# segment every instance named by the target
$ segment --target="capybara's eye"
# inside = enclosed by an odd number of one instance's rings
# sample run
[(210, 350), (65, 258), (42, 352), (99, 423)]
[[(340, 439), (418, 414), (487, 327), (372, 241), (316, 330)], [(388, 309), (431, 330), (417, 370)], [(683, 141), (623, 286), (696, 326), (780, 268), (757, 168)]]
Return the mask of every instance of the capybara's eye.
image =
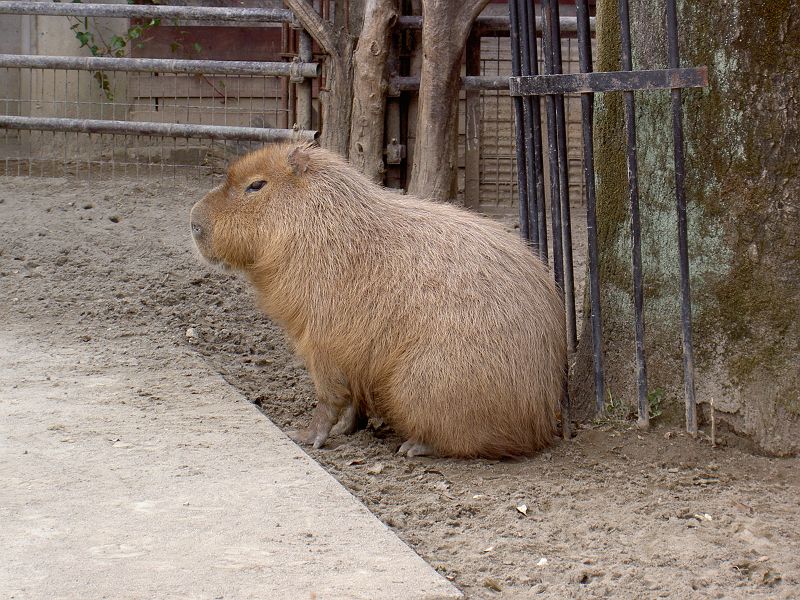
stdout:
[(252, 182), (246, 189), (246, 192), (254, 192), (260, 190), (265, 184), (266, 186), (266, 181), (260, 180)]

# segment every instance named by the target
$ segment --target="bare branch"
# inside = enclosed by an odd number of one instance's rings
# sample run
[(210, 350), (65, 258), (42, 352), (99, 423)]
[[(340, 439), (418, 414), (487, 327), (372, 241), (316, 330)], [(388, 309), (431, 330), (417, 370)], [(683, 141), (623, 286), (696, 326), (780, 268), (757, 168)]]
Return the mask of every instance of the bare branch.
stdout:
[(334, 28), (330, 23), (326, 23), (309, 2), (305, 0), (284, 0), (284, 4), (291, 9), (303, 27), (322, 48), (328, 54), (332, 56), (339, 56), (339, 51), (337, 43), (337, 38)]

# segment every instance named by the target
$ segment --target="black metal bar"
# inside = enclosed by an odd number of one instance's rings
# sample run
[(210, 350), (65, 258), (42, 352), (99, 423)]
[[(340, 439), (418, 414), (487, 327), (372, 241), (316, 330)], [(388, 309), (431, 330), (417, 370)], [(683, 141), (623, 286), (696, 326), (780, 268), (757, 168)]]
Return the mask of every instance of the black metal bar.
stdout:
[[(671, 95), (674, 148), (675, 180), (680, 274), (681, 313), (686, 423), (687, 432), (693, 435), (697, 434), (696, 400), (695, 395), (694, 378), (690, 284), (688, 249), (687, 216), (685, 192), (685, 171), (681, 92), (680, 88), (672, 88)], [(677, 13), (675, 0), (667, 0), (667, 9), (666, 14), (668, 45), (668, 64), (670, 68), (679, 68), (680, 64), (677, 24)]]
[(86, 3), (11, 1), (2, 1), (0, 5), (0, 14), (37, 15), (88, 17), (107, 17), (165, 19), (179, 19), (197, 21), (231, 21), (264, 23), (269, 22), (294, 22), (293, 12), (287, 9), (181, 6), (112, 4), (92, 4)]
[[(523, 97), (523, 104), (525, 155), (525, 169), (527, 180), (526, 190), (527, 194), (527, 213), (529, 240), (535, 253), (541, 256), (539, 236), (538, 215), (538, 200), (536, 190), (536, 176), (534, 162), (534, 145), (533, 106), (532, 97)], [(529, 8), (526, 0), (518, 3), (518, 19), (521, 62), (521, 75), (528, 75), (532, 73), (529, 27)]]
[(306, 62), (291, 63), (285, 62), (232, 61), (131, 58), (58, 56), (17, 55), (0, 54), (0, 67), (102, 71), (149, 72), (168, 73), (213, 74), (246, 75), (281, 76), (288, 77), (297, 74), (303, 77), (318, 77), (320, 73), (320, 63)]
[(84, 133), (143, 135), (150, 135), (166, 137), (178, 137), (233, 140), (245, 140), (269, 142), (298, 140), (313, 141), (319, 135), (314, 131), (223, 126), (104, 120), (58, 118), (43, 118), (0, 115), (0, 128), (45, 131), (62, 131)]
[(669, 89), (689, 87), (706, 87), (708, 83), (707, 67), (677, 68), (653, 70), (598, 72), (543, 75), (527, 77), (511, 77), (510, 82), (510, 95), (535, 95), (602, 92), (616, 91)]
[[(636, 368), (638, 400), (638, 425), (643, 428), (649, 427), (649, 410), (647, 398), (647, 377), (644, 350), (644, 303), (642, 273), (641, 242), (641, 228), (639, 207), (637, 155), (634, 96), (633, 91), (624, 91), (624, 108), (627, 144), (627, 164), (630, 208), (631, 212), (632, 260), (635, 323)], [(628, 0), (619, 0), (619, 10), (621, 35), (622, 65), (623, 70), (632, 70), (631, 42)]]
[[(524, 105), (523, 98), (519, 97), (513, 99), (515, 119), (515, 151), (518, 187), (518, 202), (520, 235), (527, 243), (530, 239), (528, 212), (528, 178), (526, 170), (526, 157), (525, 147), (526, 141)], [(508, 5), (511, 25), (510, 30), (510, 35), (512, 59), (512, 72), (521, 74), (521, 46), (520, 37), (519, 6), (516, 0), (509, 0)]]
[[(565, 309), (566, 315), (568, 347), (571, 353), (575, 351), (577, 344), (577, 332), (575, 310), (573, 262), (569, 186), (569, 176), (568, 171), (566, 117), (564, 95), (556, 95), (555, 100), (557, 135), (557, 147), (559, 163), (560, 193), (562, 232), (562, 241)], [(561, 37), (559, 26), (559, 2), (551, 2), (552, 18), (548, 19), (551, 28), (553, 73), (560, 74), (562, 70)]]
[[(590, 317), (592, 336), (594, 385), (595, 393), (595, 409), (598, 416), (605, 413), (605, 389), (602, 344), (602, 328), (599, 275), (599, 263), (596, 208), (596, 195), (593, 147), (593, 94), (582, 94), (581, 99), (581, 108), (583, 143), (583, 164), (587, 203), (587, 249), (589, 268)], [(588, 0), (576, 0), (576, 11), (578, 27), (578, 48), (580, 68), (583, 73), (592, 71), (591, 40), (588, 24)]]
[[(533, 141), (533, 159), (534, 165), (533, 174), (536, 203), (536, 221), (538, 229), (539, 254), (544, 263), (548, 264), (548, 242), (544, 179), (541, 110), (541, 99), (534, 95), (531, 99), (531, 109)], [(531, 4), (527, 14), (527, 26), (528, 48), (530, 53), (529, 60), (531, 67), (530, 74), (538, 75), (538, 54), (535, 21), (535, 4)]]
[[(556, 97), (548, 94), (545, 98), (548, 128), (548, 145), (550, 176), (550, 199), (553, 255), (553, 270), (555, 279), (563, 300), (564, 286), (563, 261), (563, 249), (562, 245), (563, 235), (561, 217), (561, 191), (559, 166), (558, 135), (556, 116)], [(554, 55), (553, 46), (560, 43), (560, 39), (553, 37), (558, 34), (558, 28), (550, 26), (550, 21), (553, 17), (552, 0), (542, 0), (541, 5), (543, 24), (543, 49), (545, 72), (551, 75), (554, 71)], [(561, 400), (562, 434), (564, 438), (570, 438), (571, 404), (568, 391), (568, 387), (565, 382)]]

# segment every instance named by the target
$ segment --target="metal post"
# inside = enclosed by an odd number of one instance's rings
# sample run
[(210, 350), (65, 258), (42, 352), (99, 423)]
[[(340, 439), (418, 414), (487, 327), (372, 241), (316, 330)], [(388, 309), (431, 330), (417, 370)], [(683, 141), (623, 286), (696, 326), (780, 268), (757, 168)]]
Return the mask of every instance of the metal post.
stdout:
[[(577, 344), (577, 333), (575, 313), (574, 284), (569, 186), (567, 149), (567, 137), (565, 104), (563, 95), (556, 95), (555, 100), (560, 197), (561, 208), (564, 287), (565, 307), (567, 327), (567, 338), (569, 350), (574, 353)], [(562, 70), (561, 39), (559, 24), (559, 4), (556, 0), (550, 4), (552, 15), (548, 20), (551, 30), (552, 74), (561, 74)]]
[[(304, 130), (308, 130), (312, 129), (312, 82), (309, 78), (305, 77), (302, 81), (296, 84), (296, 95), (297, 101), (296, 118), (299, 129)], [(300, 63), (310, 63), (312, 59), (312, 40), (310, 35), (306, 31), (301, 29), (298, 33), (298, 43), (299, 41), (298, 56)]]
[[(587, 203), (587, 249), (589, 264), (589, 280), (590, 314), (592, 337), (595, 398), (595, 409), (598, 416), (603, 414), (605, 409), (605, 391), (602, 346), (602, 327), (599, 282), (599, 264), (597, 230), (595, 178), (593, 148), (593, 104), (594, 94), (584, 92), (581, 96), (581, 108), (583, 143), (583, 164)], [(578, 46), (580, 69), (583, 74), (592, 71), (591, 40), (589, 29), (588, 0), (576, 0), (576, 7), (578, 31)]]
[[(531, 96), (531, 113), (533, 140), (534, 181), (537, 213), (536, 220), (538, 227), (539, 254), (543, 261), (548, 264), (548, 246), (547, 223), (545, 198), (542, 136), (541, 113), (541, 100), (539, 96)], [(531, 75), (539, 75), (536, 29), (535, 4), (531, 4), (527, 14), (527, 23), (528, 45), (530, 56)]]
[[(556, 96), (551, 94), (546, 96), (546, 104), (548, 127), (548, 138), (551, 194), (550, 196), (554, 276), (563, 300), (564, 281), (563, 268), (563, 234), (561, 216), (561, 194), (556, 103)], [(558, 28), (551, 25), (554, 13), (552, 6), (552, 0), (541, 0), (543, 23), (543, 49), (545, 69), (546, 74), (554, 74), (554, 55), (553, 48), (556, 44), (560, 44), (559, 32)], [(562, 436), (566, 439), (571, 437), (571, 405), (567, 380), (568, 364), (565, 364), (565, 375), (561, 401)]]
[[(477, 210), (480, 203), (480, 135), (481, 113), (481, 92), (477, 90), (466, 90), (465, 95), (465, 177), (464, 194), (465, 206)], [(466, 50), (466, 76), (479, 76), (481, 71), (481, 39), (474, 28), (467, 39)]]
[[(692, 332), (688, 246), (686, 202), (685, 193), (684, 148), (682, 118), (681, 88), (672, 88), (671, 96), (674, 148), (675, 180), (678, 232), (680, 275), (681, 310), (685, 403), (686, 407), (686, 430), (693, 435), (697, 433), (696, 405), (694, 383)], [(677, 13), (675, 0), (667, 0), (667, 9), (666, 14), (668, 45), (668, 66), (674, 69), (680, 67), (677, 25)]]
[[(527, 182), (527, 217), (529, 225), (529, 242), (536, 253), (540, 255), (540, 247), (538, 217), (538, 200), (536, 192), (537, 183), (534, 162), (534, 144), (533, 105), (531, 97), (523, 97), (523, 104), (525, 159), (525, 170)], [(530, 75), (532, 70), (530, 46), (529, 15), (528, 3), (522, 0), (518, 5), (518, 19), (520, 39), (521, 75)]]
[[(524, 111), (522, 97), (514, 97), (515, 133), (515, 152), (517, 172), (519, 207), (520, 233), (522, 239), (526, 241), (530, 239), (527, 202), (528, 198), (525, 150)], [(519, 9), (518, 0), (509, 0), (510, 32), (512, 63), (512, 73), (521, 73), (521, 54)]]
[[(641, 247), (641, 229), (639, 207), (634, 93), (630, 91), (624, 91), (624, 108), (627, 143), (627, 162), (629, 193), (631, 213), (632, 259), (635, 318), (636, 367), (638, 398), (638, 425), (643, 428), (649, 427), (649, 410), (647, 398), (647, 379), (644, 349), (644, 319)], [(623, 71), (632, 71), (631, 40), (628, 0), (619, 0), (619, 8)]]

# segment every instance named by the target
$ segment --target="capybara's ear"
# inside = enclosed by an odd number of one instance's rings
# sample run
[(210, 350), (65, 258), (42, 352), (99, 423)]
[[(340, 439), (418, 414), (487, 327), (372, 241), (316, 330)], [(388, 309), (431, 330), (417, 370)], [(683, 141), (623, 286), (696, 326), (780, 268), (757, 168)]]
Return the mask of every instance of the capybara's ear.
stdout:
[(288, 163), (291, 168), (294, 175), (299, 175), (303, 174), (307, 171), (311, 159), (306, 147), (298, 146), (293, 149), (288, 156)]

